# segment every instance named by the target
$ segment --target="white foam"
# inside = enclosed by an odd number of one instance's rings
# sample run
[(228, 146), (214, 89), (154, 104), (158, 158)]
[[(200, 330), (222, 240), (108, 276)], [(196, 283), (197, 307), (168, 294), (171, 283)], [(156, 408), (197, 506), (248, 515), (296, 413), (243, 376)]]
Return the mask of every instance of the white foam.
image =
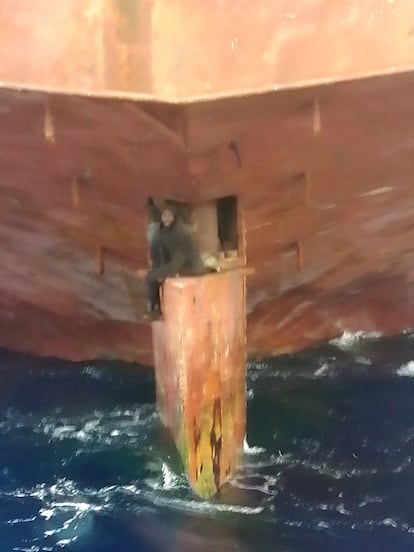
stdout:
[[(207, 501), (179, 498), (174, 498), (168, 495), (164, 495), (155, 487), (150, 491), (138, 488), (136, 485), (125, 485), (120, 488), (130, 494), (135, 495), (139, 495), (141, 499), (144, 499), (154, 505), (170, 509), (188, 512), (200, 512), (204, 514), (214, 514), (224, 512), (228, 512), (247, 515), (253, 515), (261, 513), (264, 509), (262, 506), (256, 507), (243, 506), (227, 504), (223, 504)], [(188, 489), (188, 482), (186, 486)]]
[(327, 375), (327, 374), (329, 371), (329, 366), (327, 363), (323, 363), (314, 373), (315, 376), (319, 377)]
[(386, 526), (390, 526), (394, 528), (396, 528), (398, 527), (398, 523), (393, 519), (391, 518), (387, 518), (383, 520), (382, 524)]
[(381, 334), (377, 332), (366, 332), (360, 331), (352, 332), (345, 330), (341, 336), (336, 338), (332, 339), (329, 343), (336, 346), (341, 349), (349, 349), (359, 341), (369, 339), (377, 339), (381, 337)]
[(256, 479), (256, 483), (250, 483), (242, 472), (239, 477), (232, 478), (230, 482), (233, 487), (244, 490), (251, 491), (257, 491), (267, 495), (274, 496), (274, 486), (278, 484), (279, 480), (279, 477), (257, 473), (250, 474)]
[[(177, 474), (171, 468), (167, 462), (153, 462), (151, 465), (151, 471), (155, 472), (155, 477), (147, 478), (145, 482), (151, 489), (159, 491), (167, 491), (176, 490), (182, 488), (188, 489), (188, 481), (184, 472)], [(128, 488), (125, 486), (122, 488), (130, 492), (139, 494), (141, 491), (131, 486)]]
[[(116, 441), (140, 437), (142, 430), (147, 428), (149, 423), (158, 422), (158, 415), (153, 406), (140, 406), (135, 409), (122, 410), (118, 408), (104, 414), (102, 412), (96, 411), (87, 419), (81, 416), (75, 416), (60, 419), (58, 426), (55, 419), (46, 417), (42, 418), (33, 430), (38, 433), (43, 433), (47, 435), (49, 439), (54, 440), (61, 441), (69, 439), (75, 439), (82, 443), (104, 444), (105, 446)], [(22, 420), (22, 428), (33, 424), (33, 420), (28, 418)], [(17, 427), (16, 421), (13, 426)]]
[(52, 438), (62, 440), (66, 438), (73, 433), (76, 429), (76, 427), (72, 425), (66, 425), (53, 428), (49, 425), (49, 424), (45, 426), (45, 433), (49, 433), (50, 430), (51, 432), (51, 436)]
[(255, 455), (256, 454), (260, 454), (266, 452), (266, 449), (261, 447), (255, 447), (257, 446), (250, 447), (248, 443), (246, 438), (245, 437), (244, 442), (243, 449), (245, 454)]
[(143, 492), (141, 495), (155, 505), (172, 509), (189, 512), (201, 512), (204, 514), (229, 513), (234, 513), (246, 515), (256, 515), (260, 513), (265, 509), (261, 506), (255, 507), (216, 503), (208, 501), (188, 500), (177, 498), (165, 497), (157, 493), (151, 493)]
[(46, 529), (43, 534), (47, 537), (55, 535), (59, 535), (60, 539), (57, 543), (63, 546), (77, 540), (79, 535), (80, 527), (87, 531), (90, 524), (89, 513), (103, 510), (102, 506), (95, 505), (80, 501), (69, 501), (65, 500), (60, 502), (52, 502), (49, 509), (44, 509), (39, 512), (48, 521), (55, 515), (64, 521), (60, 526), (51, 529)]
[(355, 359), (358, 364), (365, 365), (372, 365), (372, 363), (371, 359), (368, 358), (363, 356), (359, 356)]
[(103, 371), (95, 367), (88, 365), (83, 369), (83, 373), (93, 379), (98, 379), (96, 380), (102, 379), (103, 375)]
[(47, 520), (49, 520), (52, 518), (55, 513), (54, 509), (41, 509), (39, 513), (43, 517)]
[(99, 425), (100, 421), (100, 419), (94, 419), (86, 422), (84, 426), (84, 430), (87, 432), (95, 430), (98, 425)]
[(262, 371), (268, 368), (269, 368), (269, 363), (266, 361), (261, 360), (259, 361), (254, 361), (251, 360), (247, 361), (247, 371), (254, 370)]
[(384, 500), (380, 497), (376, 496), (369, 496), (367, 495), (363, 501), (358, 504), (359, 507), (362, 508), (366, 507), (368, 505), (375, 503), (382, 503), (383, 501)]
[(340, 503), (336, 508), (337, 511), (342, 515), (351, 515), (351, 512), (347, 509), (345, 507), (343, 503)]
[(329, 529), (329, 525), (328, 523), (324, 521), (319, 521), (321, 522), (318, 522), (317, 526), (320, 528), (327, 529)]
[(162, 470), (163, 482), (163, 488), (166, 490), (170, 490), (177, 487), (179, 480), (178, 476), (172, 472), (172, 471), (167, 464), (163, 462), (161, 470)]
[(74, 511), (84, 512), (89, 510), (98, 511), (102, 510), (101, 506), (92, 505), (88, 503), (84, 502), (75, 502), (64, 501), (60, 502), (55, 502), (51, 505), (58, 508), (63, 509), (76, 510)]
[(398, 369), (396, 371), (397, 376), (414, 377), (414, 361), (409, 361), (407, 364), (403, 365)]
[(27, 523), (32, 522), (36, 520), (36, 518), (34, 515), (33, 517), (27, 518), (18, 518), (10, 520), (7, 521), (6, 524), (13, 525), (23, 523)]
[[(34, 545), (29, 548), (21, 548), (20, 546), (16, 546), (13, 548), (13, 552), (41, 552), (39, 546)], [(42, 548), (42, 550), (45, 550), (45, 548)]]

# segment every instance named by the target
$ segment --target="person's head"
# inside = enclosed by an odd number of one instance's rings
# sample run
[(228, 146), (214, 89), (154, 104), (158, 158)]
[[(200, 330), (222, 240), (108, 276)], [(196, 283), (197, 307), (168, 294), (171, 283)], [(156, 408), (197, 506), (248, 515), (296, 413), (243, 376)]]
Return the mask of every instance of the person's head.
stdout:
[(171, 226), (175, 219), (175, 216), (173, 210), (169, 207), (164, 207), (162, 211), (161, 216), (162, 224), (166, 227), (167, 227)]

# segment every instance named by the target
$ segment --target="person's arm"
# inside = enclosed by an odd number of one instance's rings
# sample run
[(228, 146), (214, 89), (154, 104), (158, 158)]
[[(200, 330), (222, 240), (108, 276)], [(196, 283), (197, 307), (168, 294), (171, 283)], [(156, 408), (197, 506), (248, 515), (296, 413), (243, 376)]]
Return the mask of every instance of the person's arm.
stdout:
[(168, 277), (172, 277), (178, 275), (185, 264), (186, 260), (186, 256), (181, 252), (176, 252), (171, 260), (167, 263), (162, 266), (155, 269), (152, 272), (153, 277), (158, 280), (163, 280)]
[(157, 222), (155, 223), (161, 222), (161, 212), (159, 208), (155, 203), (153, 199), (154, 198), (149, 198), (147, 204), (147, 210), (150, 222)]

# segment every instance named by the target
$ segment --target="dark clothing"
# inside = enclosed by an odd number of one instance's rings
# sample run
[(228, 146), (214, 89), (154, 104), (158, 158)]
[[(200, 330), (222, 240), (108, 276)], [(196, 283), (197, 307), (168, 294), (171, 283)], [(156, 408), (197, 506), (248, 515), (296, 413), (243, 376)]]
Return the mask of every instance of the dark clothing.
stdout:
[(146, 280), (148, 296), (151, 311), (159, 307), (159, 289), (162, 282), (168, 277), (173, 277), (177, 275), (200, 275), (209, 271), (205, 268), (193, 238), (190, 227), (180, 220), (176, 218), (170, 226), (165, 228), (161, 223), (156, 231), (155, 225), (151, 230), (150, 248), (152, 264), (152, 268), (149, 272)]
[(160, 239), (161, 217), (161, 211), (155, 204), (151, 198), (150, 198), (147, 206), (148, 210), (149, 222), (147, 228), (147, 235), (149, 246), (150, 260), (151, 268), (158, 268), (163, 262)]
[(162, 252), (160, 231), (161, 223), (150, 222), (147, 229), (147, 234), (149, 245), (150, 258), (151, 268), (154, 269), (159, 267), (163, 264), (164, 260)]
[(152, 270), (154, 277), (160, 279), (164, 279), (170, 276), (181, 275), (195, 275), (204, 273), (205, 269), (198, 250), (194, 241), (190, 227), (179, 220), (176, 220), (168, 227), (161, 226), (157, 237), (160, 249), (160, 256), (162, 261), (161, 266)]

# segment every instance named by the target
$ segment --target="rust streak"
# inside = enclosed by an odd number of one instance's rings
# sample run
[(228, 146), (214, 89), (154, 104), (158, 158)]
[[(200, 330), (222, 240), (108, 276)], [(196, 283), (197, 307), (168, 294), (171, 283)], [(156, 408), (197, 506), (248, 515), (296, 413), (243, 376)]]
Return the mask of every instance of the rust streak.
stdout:
[(211, 430), (210, 435), (210, 443), (212, 458), (212, 463), (215, 485), (218, 491), (220, 484), (220, 464), (222, 441), (221, 407), (221, 402), (220, 398), (216, 398), (214, 402), (213, 409), (213, 421)]

